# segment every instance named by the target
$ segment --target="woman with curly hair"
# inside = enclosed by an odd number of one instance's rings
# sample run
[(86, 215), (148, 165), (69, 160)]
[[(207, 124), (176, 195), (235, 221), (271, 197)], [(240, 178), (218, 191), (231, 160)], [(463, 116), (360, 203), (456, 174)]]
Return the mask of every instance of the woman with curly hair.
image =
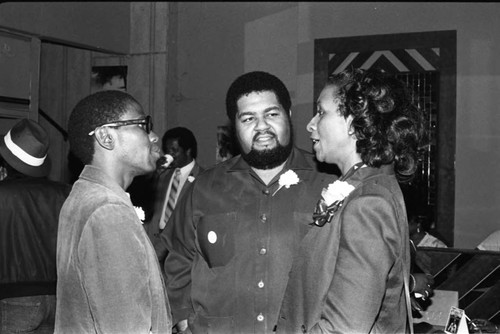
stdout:
[(337, 165), (342, 173), (341, 178), (323, 189), (309, 230), (294, 261), (277, 328), (278, 332), (291, 333), (403, 333), (411, 331), (411, 311), (408, 287), (410, 257), (408, 224), (404, 200), (398, 182), (410, 180), (417, 167), (419, 149), (425, 137), (423, 116), (411, 102), (405, 85), (396, 79), (374, 71), (353, 70), (346, 71), (329, 78), (317, 101), (317, 112), (307, 126), (313, 142), (316, 156), (319, 161)]

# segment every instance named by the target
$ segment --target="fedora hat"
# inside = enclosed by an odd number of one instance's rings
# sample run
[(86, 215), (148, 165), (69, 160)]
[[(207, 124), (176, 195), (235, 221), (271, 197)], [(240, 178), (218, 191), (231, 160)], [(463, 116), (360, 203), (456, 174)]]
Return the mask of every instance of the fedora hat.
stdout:
[(33, 121), (28, 119), (23, 119), (12, 127), (9, 131), (0, 141), (0, 154), (9, 165), (18, 171), (29, 176), (38, 177), (42, 177), (47, 175), (50, 169), (50, 165), (47, 155), (49, 144), (49, 138), (46, 132), (40, 125)]

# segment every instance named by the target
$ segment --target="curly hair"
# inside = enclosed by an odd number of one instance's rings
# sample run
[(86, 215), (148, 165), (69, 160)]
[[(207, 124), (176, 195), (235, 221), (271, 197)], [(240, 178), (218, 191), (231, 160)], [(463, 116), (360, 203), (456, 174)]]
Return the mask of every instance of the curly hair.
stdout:
[(87, 164), (91, 163), (94, 155), (94, 136), (89, 136), (89, 132), (100, 126), (120, 119), (120, 117), (128, 111), (130, 106), (141, 106), (131, 95), (124, 92), (115, 90), (107, 90), (95, 93), (84, 98), (75, 106), (70, 116), (68, 124), (68, 137), (70, 145), (70, 149), (76, 157), (80, 159), (83, 164)]
[(291, 98), (288, 90), (282, 81), (278, 78), (270, 73), (259, 71), (244, 73), (234, 81), (229, 88), (226, 97), (226, 113), (233, 124), (238, 110), (237, 105), (237, 101), (243, 96), (255, 92), (272, 91), (276, 96), (278, 101), (287, 113), (287, 116), (291, 106)]
[(394, 163), (396, 174), (399, 180), (403, 182), (411, 180), (418, 166), (418, 160), (421, 150), (428, 140), (423, 114), (411, 101), (411, 97), (406, 85), (394, 77), (376, 70), (351, 69), (332, 76), (328, 80), (326, 86), (333, 86), (337, 88), (334, 98), (339, 102), (339, 111), (346, 119), (350, 114), (353, 118), (351, 125), (357, 140), (357, 151), (360, 155), (363, 162), (369, 166), (374, 167)]

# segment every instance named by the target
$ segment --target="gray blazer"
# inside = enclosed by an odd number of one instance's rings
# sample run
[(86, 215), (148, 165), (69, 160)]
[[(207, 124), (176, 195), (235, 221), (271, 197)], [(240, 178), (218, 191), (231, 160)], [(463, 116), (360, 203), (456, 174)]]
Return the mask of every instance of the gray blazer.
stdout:
[(403, 333), (408, 329), (406, 302), (407, 295), (404, 288), (404, 278), (409, 276), (409, 268), (410, 258), (408, 225), (403, 197), (391, 165), (379, 168), (360, 168), (347, 182), (357, 187), (345, 200), (343, 205), (335, 215), (331, 222), (322, 227), (312, 226), (303, 241), (291, 272), (289, 282), (283, 302), (277, 329), (278, 333)]

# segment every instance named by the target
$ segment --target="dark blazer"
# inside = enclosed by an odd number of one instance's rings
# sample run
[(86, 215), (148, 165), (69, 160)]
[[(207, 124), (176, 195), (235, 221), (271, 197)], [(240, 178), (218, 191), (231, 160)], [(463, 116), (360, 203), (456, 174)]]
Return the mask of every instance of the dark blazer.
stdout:
[(291, 272), (277, 327), (279, 333), (405, 333), (407, 329), (407, 308), (404, 281), (409, 275), (410, 254), (407, 217), (402, 194), (391, 165), (379, 168), (361, 167), (347, 182), (357, 187), (345, 200), (343, 205), (335, 214), (331, 222), (322, 227), (312, 226), (303, 241)]
[[(153, 211), (152, 218), (148, 221), (144, 223), (144, 227), (148, 236), (150, 239), (158, 255), (159, 249), (161, 254), (167, 250), (160, 245), (159, 246), (160, 241), (159, 234), (160, 236), (159, 224), (162, 214), (166, 193), (175, 169), (169, 168), (158, 175), (155, 184), (155, 189)], [(189, 175), (196, 178), (199, 173), (204, 170), (195, 160), (195, 164)], [(181, 197), (185, 194), (191, 183), (188, 178), (180, 191), (177, 201), (177, 204)], [(166, 257), (166, 252), (164, 256)]]

